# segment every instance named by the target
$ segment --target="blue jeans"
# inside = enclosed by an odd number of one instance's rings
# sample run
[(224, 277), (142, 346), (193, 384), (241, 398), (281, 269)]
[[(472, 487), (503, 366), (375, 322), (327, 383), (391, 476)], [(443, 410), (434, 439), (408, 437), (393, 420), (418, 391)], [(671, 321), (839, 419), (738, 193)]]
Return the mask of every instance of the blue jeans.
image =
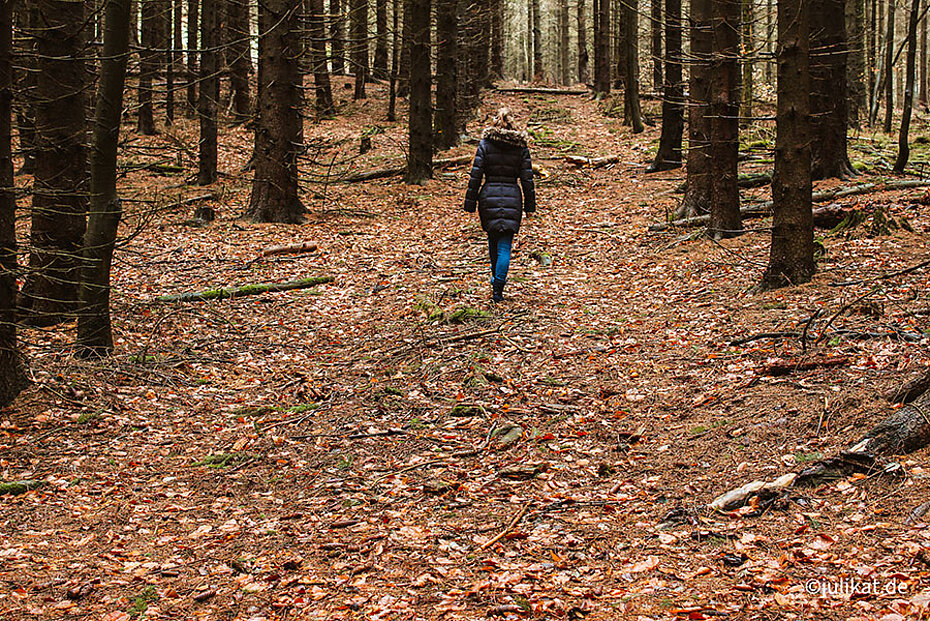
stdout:
[(489, 249), (492, 277), (497, 285), (502, 289), (506, 281), (508, 271), (511, 259), (512, 244), (514, 235), (512, 233), (503, 235), (488, 234)]

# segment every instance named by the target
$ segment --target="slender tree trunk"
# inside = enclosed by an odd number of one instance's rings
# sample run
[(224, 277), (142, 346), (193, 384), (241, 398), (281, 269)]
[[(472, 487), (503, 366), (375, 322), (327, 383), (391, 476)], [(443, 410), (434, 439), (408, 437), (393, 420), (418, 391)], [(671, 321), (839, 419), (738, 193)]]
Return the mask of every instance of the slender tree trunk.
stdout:
[(610, 28), (610, 0), (594, 0), (594, 56), (595, 92), (599, 97), (609, 94), (611, 87)]
[(15, 198), (11, 139), (12, 130), (13, 32), (13, 10), (14, 0), (0, 0), (0, 186), (0, 267), (0, 407), (10, 404), (26, 385), (23, 361), (17, 344), (15, 299), (16, 295), (16, 274), (18, 270), (16, 253), (15, 216), (16, 203)]
[(742, 231), (738, 182), (739, 122), (740, 86), (739, 57), (741, 4), (740, 0), (713, 0), (714, 34), (714, 57), (711, 81), (712, 94), (711, 103), (711, 156), (713, 165), (712, 184), (713, 195), (709, 227), (709, 233), (715, 238), (733, 237)]
[(578, 41), (578, 81), (582, 84), (588, 83), (589, 75), (589, 58), (587, 42), (587, 29), (586, 0), (577, 0), (577, 19)]
[(105, 356), (114, 349), (110, 316), (110, 281), (112, 257), (122, 212), (121, 203), (117, 193), (117, 156), (129, 44), (129, 24), (131, 0), (107, 0), (101, 69), (97, 93), (93, 134), (93, 144), (90, 156), (90, 212), (83, 250), (83, 264), (80, 296), (82, 311), (78, 319), (76, 353), (81, 356)]
[(895, 30), (895, 10), (896, 8), (894, 0), (888, 0), (888, 9), (886, 22), (885, 53), (884, 65), (885, 103), (886, 105), (883, 126), (884, 133), (891, 133), (893, 116), (894, 100), (893, 63), (894, 52)]
[(179, 21), (181, 14), (180, 9), (182, 0), (167, 0), (167, 30), (165, 60), (166, 98), (165, 112), (166, 118), (166, 126), (172, 125), (175, 119), (175, 95), (176, 51), (178, 47), (175, 42), (175, 34), (179, 39), (181, 30)]
[(651, 41), (651, 53), (653, 65), (653, 71), (652, 75), (653, 83), (653, 90), (658, 93), (663, 86), (663, 69), (662, 64), (663, 60), (662, 49), (662, 0), (651, 0), (651, 19), (650, 23)]
[(142, 32), (141, 43), (143, 48), (140, 54), (139, 106), (137, 130), (141, 135), (156, 135), (156, 131), (154, 122), (153, 103), (153, 82), (162, 63), (161, 58), (165, 46), (164, 35), (166, 31), (165, 16), (165, 8), (163, 0), (141, 0), (142, 26)]
[(810, 96), (809, 55), (810, 51), (810, 3), (805, 0), (779, 0), (778, 5), (778, 69), (775, 171), (772, 183), (774, 214), (769, 266), (762, 278), (761, 290), (810, 282), (815, 270), (812, 205)]
[(569, 9), (568, 0), (559, 0), (558, 14), (559, 30), (559, 80), (561, 84), (566, 85), (571, 83), (570, 50)]
[(259, 50), (260, 78), (258, 123), (255, 134), (255, 164), (250, 203), (245, 215), (256, 222), (300, 223), (306, 211), (298, 196), (298, 151), (301, 141), (300, 86), (301, 78), (297, 50), (300, 44), (299, 19), (301, 8), (300, 0), (262, 0), (259, 6)]
[[(542, 38), (541, 23), (540, 0), (528, 0), (531, 4), (533, 16), (533, 30), (532, 28), (533, 50), (534, 80), (541, 81), (543, 77), (543, 57)], [(604, 0), (605, 2), (610, 0)]]
[(631, 126), (634, 134), (644, 132), (639, 91), (638, 4), (638, 0), (624, 0), (622, 4), (625, 52), (624, 57), (625, 64), (624, 68), (625, 76), (624, 103), (625, 119)]
[(373, 76), (379, 79), (387, 79), (388, 75), (388, 57), (387, 0), (376, 0), (376, 42), (373, 66)]
[[(227, 0), (228, 31), (230, 36), (229, 51), (230, 86), (232, 91), (234, 123), (245, 123), (252, 115), (252, 106), (249, 82), (249, 75), (252, 68), (250, 46), (250, 36), (249, 7), (248, 0)], [(325, 33), (321, 39), (325, 49)]]
[(365, 85), (368, 78), (369, 68), (368, 23), (368, 0), (354, 0), (350, 3), (351, 13), (352, 46), (353, 50), (352, 57), (353, 70), (355, 75), (355, 81), (354, 100), (366, 99)]
[(754, 82), (753, 77), (754, 64), (753, 55), (755, 49), (753, 24), (754, 20), (753, 0), (742, 0), (742, 27), (741, 31), (742, 55), (742, 75), (741, 88), (742, 86), (740, 117), (740, 124), (745, 127), (751, 122), (753, 111)]
[(928, 102), (928, 81), (927, 77), (928, 67), (928, 42), (927, 25), (928, 17), (925, 15), (920, 21), (920, 31), (919, 70), (919, 95), (918, 99), (920, 106), (927, 108)]
[(454, 147), (458, 142), (458, 125), (456, 103), (456, 93), (458, 88), (457, 65), (458, 48), (457, 40), (459, 0), (441, 0), (437, 5), (437, 72), (435, 133), (436, 149), (443, 150)]
[(316, 114), (321, 117), (331, 116), (335, 113), (335, 109), (326, 56), (326, 22), (323, 0), (310, 0), (310, 8), (311, 12), (310, 21), (311, 50), (316, 96)]
[(534, 15), (533, 10), (534, 9), (532, 0), (526, 0), (527, 20), (526, 39), (527, 43), (526, 70), (525, 81), (530, 82), (535, 74), (534, 62), (534, 47), (533, 24)]
[(410, 78), (409, 142), (408, 161), (406, 179), (407, 184), (422, 184), (432, 176), (432, 115), (431, 92), (430, 27), (430, 0), (409, 0), (409, 14), (411, 38), (410, 43), (410, 59), (411, 63)]
[(343, 27), (344, 19), (342, 9), (347, 6), (348, 0), (330, 0), (329, 7), (329, 11), (331, 19), (330, 26), (332, 66), (333, 74), (340, 75), (345, 73), (345, 61), (344, 26)]
[(476, 47), (475, 67), (477, 80), (476, 85), (478, 89), (492, 86), (490, 68), (491, 26), (490, 0), (475, 0), (478, 6), (477, 17), (478, 25)]
[(88, 80), (83, 54), (85, 50), (85, 16), (83, 3), (64, 0), (41, 0), (37, 3), (38, 13), (33, 34), (36, 38), (38, 55), (36, 168), (34, 185), (29, 270), (23, 291), (23, 308), (30, 323), (48, 325), (63, 321), (77, 310), (80, 254), (86, 227), (87, 195), (88, 189), (85, 108), (85, 90)]
[(858, 128), (865, 114), (866, 106), (866, 97), (864, 81), (865, 67), (864, 0), (846, 0), (846, 19), (848, 48), (847, 65), (847, 94), (848, 124)]
[(197, 117), (198, 103), (198, 87), (197, 82), (199, 74), (198, 59), (199, 6), (201, 0), (188, 0), (187, 31), (187, 83), (186, 90), (188, 117), (193, 118)]
[[(775, 11), (774, 0), (766, 0), (766, 15), (765, 19), (767, 38), (765, 48), (767, 53), (770, 57), (774, 57), (775, 53), (775, 47), (773, 39), (778, 38), (774, 31), (776, 25), (773, 21), (773, 14)], [(773, 71), (774, 59), (767, 59), (764, 66), (764, 71), (766, 83), (771, 84), (773, 79)]]
[(712, 193), (711, 130), (709, 114), (711, 92), (710, 66), (714, 40), (712, 23), (711, 0), (691, 0), (690, 13), (691, 29), (689, 95), (688, 143), (686, 189), (682, 202), (676, 214), (678, 218), (709, 213), (711, 208)]
[(490, 76), (492, 81), (503, 78), (504, 68), (504, 59), (505, 43), (503, 39), (504, 29), (503, 0), (490, 0), (491, 18)]
[(219, 84), (216, 46), (218, 17), (216, 0), (202, 0), (201, 11), (201, 32), (200, 71), (198, 111), (200, 129), (198, 185), (210, 185), (217, 181), (217, 151), (218, 147), (217, 122), (219, 91)]
[(893, 172), (903, 173), (908, 163), (910, 151), (908, 142), (915, 83), (917, 44), (917, 31), (920, 14), (920, 0), (911, 0), (910, 16), (906, 38), (907, 46), (905, 75), (906, 83), (904, 89), (902, 119), (899, 134), (898, 153)]
[[(627, 72), (627, 53), (628, 49), (627, 40), (627, 29), (625, 23), (626, 11), (624, 5), (624, 0), (618, 0), (612, 4), (613, 21), (615, 33), (614, 37), (615, 65), (614, 85), (615, 89), (623, 91), (625, 88), (625, 80)], [(629, 125), (629, 110), (625, 106), (624, 117), (624, 122)]]
[(411, 34), (408, 16), (410, 11), (410, 0), (403, 0), (403, 9), (402, 42), (399, 69), (398, 92), (398, 97), (406, 97), (409, 92), (410, 46)]
[(878, 53), (877, 48), (878, 27), (877, 23), (878, 5), (878, 0), (866, 0), (869, 13), (868, 17), (869, 27), (865, 34), (865, 38), (867, 45), (866, 70), (865, 69), (867, 96), (866, 108), (862, 112), (863, 120), (867, 123), (871, 123), (872, 119), (871, 115), (870, 104), (874, 96), (875, 86), (875, 77), (878, 69), (877, 60)]
[(36, 89), (38, 72), (35, 37), (29, 36), (36, 22), (37, 12), (33, 3), (28, 6), (22, 2), (15, 2), (16, 30), (28, 35), (17, 38), (22, 42), (17, 47), (18, 65), (22, 68), (16, 75), (17, 92), (16, 113), (19, 136), (19, 149), (24, 163), (16, 174), (33, 174), (35, 170), (36, 122)]
[(844, 178), (854, 174), (849, 163), (847, 153), (847, 51), (845, 27), (845, 0), (813, 0), (810, 14), (811, 52), (810, 72), (811, 76), (811, 112), (813, 124), (812, 135), (818, 137), (812, 144), (812, 172), (814, 180), (833, 177)]
[(402, 46), (399, 28), (400, 28), (400, 22), (399, 18), (400, 14), (401, 0), (393, 0), (392, 9), (392, 18), (393, 22), (392, 37), (391, 72), (390, 76), (389, 97), (389, 106), (387, 116), (389, 122), (396, 122), (396, 107), (400, 49)]
[(682, 71), (682, 53), (681, 0), (665, 0), (665, 39), (666, 43), (665, 82), (662, 105), (662, 124), (658, 153), (648, 172), (654, 172), (678, 168), (682, 166), (682, 140), (684, 125), (683, 113), (684, 109)]

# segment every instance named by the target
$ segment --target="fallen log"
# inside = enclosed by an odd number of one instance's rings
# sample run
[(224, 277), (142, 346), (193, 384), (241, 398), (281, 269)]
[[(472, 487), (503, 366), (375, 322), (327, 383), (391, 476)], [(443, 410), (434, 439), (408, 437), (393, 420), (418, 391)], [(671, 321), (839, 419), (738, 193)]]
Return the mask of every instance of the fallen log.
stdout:
[(513, 87), (509, 88), (498, 88), (492, 89), (500, 93), (525, 94), (542, 94), (565, 95), (587, 95), (591, 93), (590, 90), (549, 88), (541, 87)]
[(565, 157), (565, 161), (579, 167), (587, 167), (598, 168), (619, 162), (622, 156), (618, 155), (615, 155), (593, 158), (583, 156), (569, 155)]
[(310, 241), (294, 244), (270, 246), (263, 249), (261, 253), (263, 257), (286, 254), (294, 254), (314, 252), (318, 249), (318, 245), (314, 242), (308, 242)]
[[(822, 202), (852, 196), (877, 192), (930, 186), (930, 179), (920, 179), (918, 180), (902, 180), (890, 182), (882, 182), (868, 183), (847, 187), (812, 193), (812, 202)], [(652, 232), (659, 232), (675, 227), (692, 227), (707, 224), (711, 218), (708, 214), (679, 219), (665, 223), (657, 223), (650, 225), (648, 230)], [(745, 217), (760, 217), (770, 215), (774, 205), (772, 201), (768, 201), (740, 209), (740, 213)]]
[(906, 404), (911, 402), (922, 394), (930, 390), (930, 369), (927, 369), (921, 374), (911, 379), (904, 384), (892, 390), (885, 393), (884, 398), (892, 403), (899, 403)]
[[(349, 183), (361, 182), (402, 175), (406, 173), (407, 167), (404, 165), (355, 173), (347, 176), (342, 181)], [(438, 159), (433, 161), (432, 165), (434, 169), (454, 165), (467, 164), (472, 162), (473, 156), (460, 156), (452, 158)]]
[(223, 288), (179, 294), (158, 296), (154, 301), (158, 303), (176, 303), (238, 298), (246, 296), (311, 288), (318, 285), (334, 282), (334, 278), (330, 276), (322, 276), (287, 282), (247, 285), (239, 287)]
[(818, 368), (826, 368), (839, 366), (849, 363), (849, 358), (845, 356), (835, 356), (802, 361), (802, 360), (777, 359), (767, 363), (760, 368), (759, 374), (769, 376), (777, 376), (786, 375), (794, 372), (812, 370)]

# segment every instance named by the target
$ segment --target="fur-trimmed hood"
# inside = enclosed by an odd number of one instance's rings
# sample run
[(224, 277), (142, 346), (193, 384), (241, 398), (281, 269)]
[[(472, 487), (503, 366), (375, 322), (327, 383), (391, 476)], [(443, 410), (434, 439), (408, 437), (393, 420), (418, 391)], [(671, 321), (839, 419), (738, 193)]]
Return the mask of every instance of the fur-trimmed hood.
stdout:
[(526, 147), (528, 143), (528, 134), (524, 131), (511, 130), (494, 127), (488, 127), (483, 132), (482, 138), (519, 147)]

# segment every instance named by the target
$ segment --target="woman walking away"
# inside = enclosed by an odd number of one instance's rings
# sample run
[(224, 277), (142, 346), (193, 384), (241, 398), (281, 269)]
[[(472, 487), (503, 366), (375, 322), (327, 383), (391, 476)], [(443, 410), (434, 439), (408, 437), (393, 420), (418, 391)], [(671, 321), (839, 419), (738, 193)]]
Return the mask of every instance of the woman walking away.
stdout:
[(529, 215), (535, 212), (536, 205), (533, 173), (526, 132), (516, 130), (509, 109), (501, 108), (492, 122), (492, 126), (485, 129), (477, 150), (465, 199), (464, 209), (470, 213), (478, 210), (482, 226), (488, 237), (494, 303), (502, 301), (504, 288), (510, 263), (513, 237), (519, 231), (523, 210)]

